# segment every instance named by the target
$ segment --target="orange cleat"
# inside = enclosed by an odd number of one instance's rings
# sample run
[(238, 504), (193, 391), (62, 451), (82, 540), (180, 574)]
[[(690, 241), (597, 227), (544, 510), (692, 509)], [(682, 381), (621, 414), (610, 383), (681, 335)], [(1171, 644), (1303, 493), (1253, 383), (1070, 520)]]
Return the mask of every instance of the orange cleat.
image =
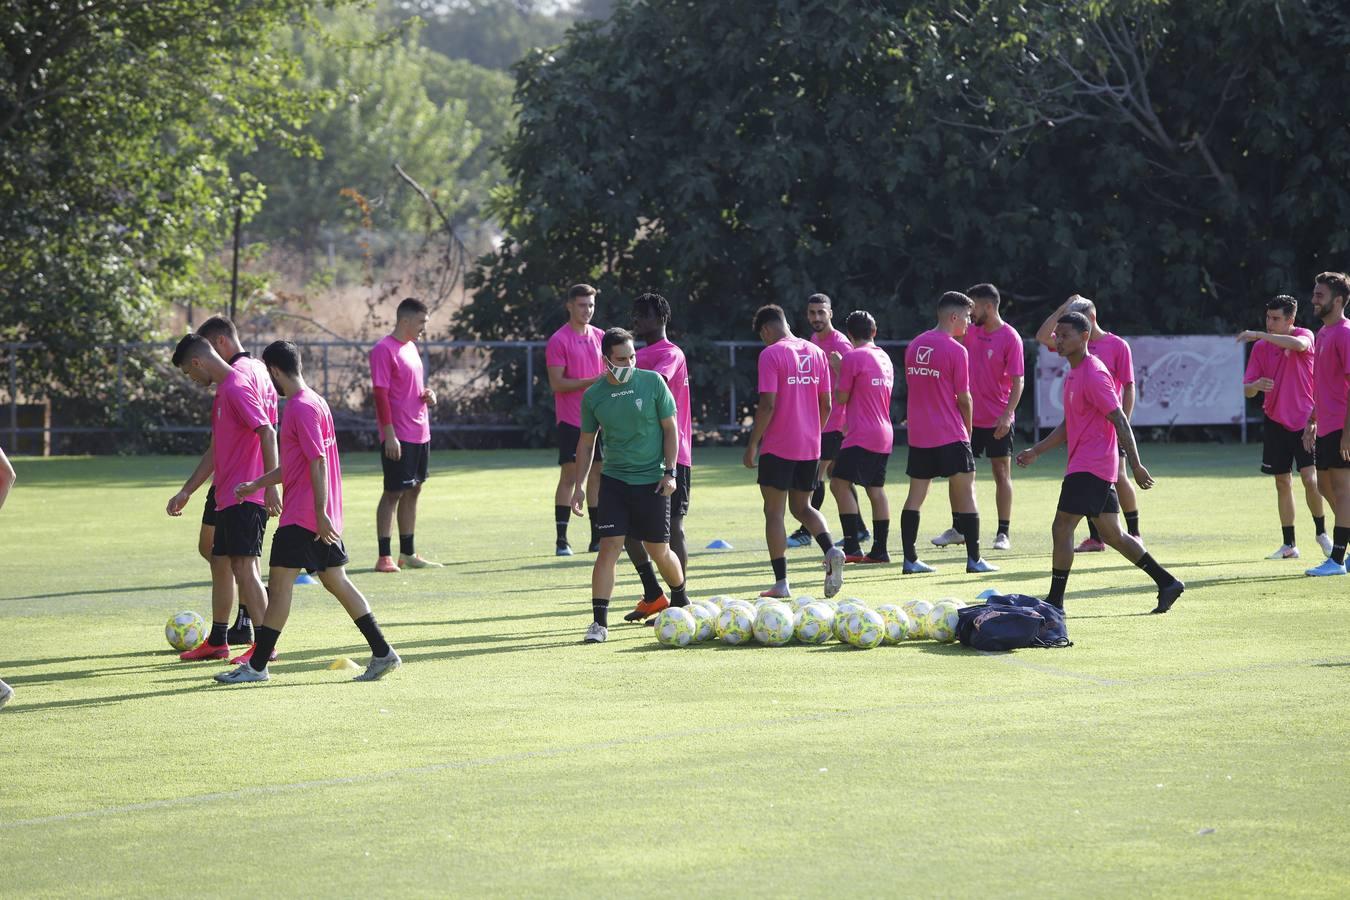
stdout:
[(220, 645), (211, 645), (204, 642), (196, 648), (180, 653), (179, 659), (183, 661), (218, 660), (222, 661), (229, 659), (230, 647), (228, 643)]
[[(257, 644), (250, 646), (248, 650), (236, 657), (228, 661), (232, 664), (241, 665), (250, 663), (252, 655)], [(274, 648), (269, 658), (269, 662), (277, 660), (277, 653)]]
[(639, 601), (634, 610), (624, 616), (624, 621), (631, 622), (641, 621), (653, 616), (670, 606), (667, 599), (663, 593), (654, 600), (645, 600)]
[(880, 557), (872, 556), (870, 553), (865, 555), (851, 555), (846, 557), (846, 563), (855, 564), (889, 564), (891, 560), (887, 557)]
[(398, 565), (391, 556), (380, 556), (375, 566), (375, 571), (382, 573), (397, 573), (401, 571)]

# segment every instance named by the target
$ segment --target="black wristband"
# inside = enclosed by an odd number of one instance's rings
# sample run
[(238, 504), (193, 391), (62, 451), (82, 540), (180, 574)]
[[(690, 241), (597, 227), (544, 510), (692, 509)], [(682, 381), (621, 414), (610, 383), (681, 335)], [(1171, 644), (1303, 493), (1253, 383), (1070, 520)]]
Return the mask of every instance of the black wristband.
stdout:
[(676, 475), (676, 469), (672, 468), (667, 468), (664, 472), (665, 476), (674, 478)]

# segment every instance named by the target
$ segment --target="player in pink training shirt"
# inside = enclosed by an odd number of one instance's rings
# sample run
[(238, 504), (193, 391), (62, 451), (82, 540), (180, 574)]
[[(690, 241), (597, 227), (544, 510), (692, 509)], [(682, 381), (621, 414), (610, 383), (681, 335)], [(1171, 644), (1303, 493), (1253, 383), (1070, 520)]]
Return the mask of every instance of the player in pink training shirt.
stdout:
[(1141, 490), (1149, 489), (1155, 483), (1141, 461), (1130, 425), (1120, 406), (1115, 381), (1104, 364), (1088, 352), (1091, 323), (1083, 313), (1069, 312), (1062, 315), (1054, 330), (1058, 353), (1071, 365), (1063, 386), (1064, 421), (1034, 447), (1019, 454), (1016, 462), (1023, 467), (1033, 464), (1039, 456), (1067, 442), (1068, 462), (1052, 530), (1053, 546), (1051, 589), (1046, 602), (1061, 609), (1074, 556), (1073, 534), (1079, 520), (1085, 516), (1095, 520), (1103, 540), (1150, 576), (1158, 587), (1157, 604), (1152, 613), (1166, 613), (1185, 590), (1185, 585), (1157, 563), (1135, 537), (1120, 531), (1116, 485), (1121, 474), (1119, 449), (1123, 447), (1126, 460)]
[[(1011, 468), (1015, 412), (1024, 390), (1025, 353), (1021, 337), (1000, 315), (1001, 297), (995, 285), (983, 283), (972, 286), (966, 292), (973, 302), (971, 325), (962, 340), (968, 354), (973, 408), (971, 446), (975, 460), (987, 455), (995, 484), (998, 525), (992, 547), (996, 550), (1011, 550), (1009, 533), (1013, 496)], [(953, 526), (931, 541), (936, 545), (943, 546), (964, 541), (953, 518)]]
[(1295, 326), (1297, 302), (1292, 296), (1282, 295), (1267, 302), (1265, 312), (1266, 332), (1246, 330), (1237, 336), (1237, 341), (1254, 343), (1244, 378), (1244, 393), (1249, 399), (1264, 391), (1263, 453), (1261, 471), (1275, 478), (1282, 544), (1268, 559), (1298, 559), (1300, 554), (1295, 541), (1295, 506), (1291, 472), (1297, 468), (1304, 487), (1305, 497), (1317, 531), (1317, 539), (1327, 556), (1332, 550), (1331, 538), (1325, 533), (1325, 519), (1312, 450), (1303, 447), (1303, 433), (1313, 407), (1314, 338), (1310, 330)]
[[(1104, 364), (1112, 376), (1123, 413), (1131, 421), (1136, 401), (1136, 388), (1131, 348), (1126, 340), (1099, 327), (1095, 302), (1075, 293), (1043, 323), (1037, 334), (1037, 340), (1051, 350), (1055, 350), (1054, 331), (1059, 318), (1065, 312), (1079, 312), (1089, 320), (1091, 327), (1090, 352)], [(1123, 473), (1116, 487), (1128, 534), (1141, 541), (1137, 495), (1129, 479)], [(1076, 552), (1103, 552), (1106, 546), (1092, 521), (1088, 519), (1089, 537), (1076, 547)]]
[[(839, 509), (845, 535), (843, 549), (848, 563), (883, 564), (890, 562), (887, 545), (890, 521), (888, 500), (884, 487), (889, 458), (893, 448), (893, 429), (890, 412), (894, 378), (893, 365), (888, 354), (875, 345), (876, 321), (867, 311), (856, 310), (848, 315), (845, 325), (851, 341), (852, 352), (842, 357), (834, 391), (834, 406), (845, 410), (846, 429), (839, 454), (833, 467), (831, 489)], [(863, 485), (868, 497), (873, 517), (873, 543), (867, 554), (861, 553), (862, 521), (854, 485)]]
[[(812, 333), (809, 340), (825, 352), (829, 366), (828, 376), (830, 393), (832, 398), (842, 358), (854, 348), (847, 335), (832, 327), (832, 299), (824, 293), (814, 293), (807, 298), (806, 317)], [(821, 511), (834, 464), (843, 442), (844, 408), (835, 402), (821, 434), (821, 456), (817, 469), (816, 481), (811, 498), (812, 507)], [(804, 527), (799, 527), (788, 539), (788, 547), (805, 546), (811, 544), (811, 536)], [(856, 491), (850, 488), (854, 506), (858, 505)], [(865, 527), (861, 539), (865, 541), (868, 537)]]
[(980, 557), (979, 518), (974, 489), (974, 462), (970, 441), (972, 409), (967, 352), (961, 341), (969, 325), (973, 302), (961, 292), (946, 292), (937, 303), (937, 326), (912, 339), (905, 354), (909, 443), (907, 470), (910, 482), (901, 517), (902, 542), (905, 556), (902, 574), (928, 573), (936, 570), (919, 560), (915, 546), (920, 522), (920, 511), (933, 478), (949, 479), (949, 498), (957, 529), (963, 536), (967, 554), (966, 572), (974, 574), (998, 571)]
[[(252, 622), (241, 596), (238, 602), (235, 623), (223, 631), (224, 624), (228, 623), (231, 607), (236, 604), (236, 586), (228, 557), (215, 557), (212, 552), (216, 526), (215, 484), (211, 484), (207, 492), (200, 525), (198, 551), (210, 566), (212, 585), (212, 629), (203, 645), (179, 655), (185, 661), (228, 658), (230, 646), (252, 644)], [(195, 332), (207, 340), (219, 356), (232, 366), (249, 370), (276, 425), (277, 398), (264, 366), (244, 350), (235, 325), (228, 317), (217, 315), (202, 321)], [(214, 468), (212, 447), (210, 442), (197, 466), (182, 487), (167, 504), (166, 511), (171, 517), (179, 517), (195, 490), (212, 479)], [(265, 506), (273, 517), (280, 512), (280, 493), (273, 489), (265, 493)]]
[[(581, 434), (581, 404), (585, 390), (605, 376), (605, 366), (600, 347), (604, 332), (590, 323), (594, 315), (598, 291), (590, 285), (576, 284), (569, 289), (565, 305), (569, 320), (549, 337), (545, 352), (549, 385), (554, 394), (560, 472), (554, 499), (556, 538), (555, 556), (571, 556), (572, 552), (567, 536), (576, 464), (576, 453)], [(604, 456), (602, 436), (597, 438), (587, 484), (587, 514), (590, 525), (589, 552), (598, 552), (600, 539), (597, 530), (597, 514)]]
[[(428, 408), (436, 403), (435, 391), (425, 387), (423, 362), (416, 341), (423, 335), (430, 313), (424, 302), (410, 296), (398, 304), (393, 332), (380, 340), (370, 351), (369, 358), (377, 421), (382, 447), (383, 492), (377, 506), (377, 572), (393, 573), (405, 568), (440, 568), (443, 564), (427, 560), (415, 551), (416, 506), (429, 472), (430, 425)], [(400, 552), (397, 563), (393, 559), (391, 541), (396, 516), (399, 532)]]
[[(263, 621), (267, 601), (259, 567), (270, 499), (263, 488), (239, 498), (227, 486), (251, 480), (277, 465), (275, 390), (260, 383), (253, 368), (228, 364), (205, 338), (193, 333), (186, 335), (175, 348), (171, 362), (197, 384), (216, 387), (211, 416), (211, 448), (216, 496), (216, 522), (212, 554), (217, 557), (228, 557), (235, 583), (254, 623)], [(212, 655), (190, 658), (222, 658), (229, 653), (218, 644), (210, 648)], [(212, 638), (223, 634), (224, 621), (213, 621)], [(245, 662), (252, 654), (252, 648), (231, 662)]]
[(842, 586), (845, 555), (831, 540), (824, 518), (809, 504), (820, 453), (820, 431), (831, 410), (826, 355), (819, 347), (792, 334), (782, 307), (772, 304), (759, 307), (753, 321), (753, 330), (766, 346), (758, 358), (758, 403), (743, 462), (747, 468), (758, 468), (757, 478), (764, 504), (766, 538), (775, 581), (761, 596), (785, 598), (791, 596), (786, 563), (787, 537), (783, 517), (788, 510), (808, 530), (824, 552), (825, 581), (823, 589), (825, 597), (833, 597)]
[(1332, 551), (1322, 564), (1306, 571), (1309, 576), (1346, 575), (1345, 560), (1346, 546), (1350, 538), (1350, 404), (1346, 399), (1350, 386), (1350, 323), (1345, 316), (1345, 306), (1350, 300), (1350, 276), (1336, 272), (1323, 272), (1316, 277), (1312, 297), (1313, 310), (1323, 324), (1315, 339), (1314, 406), (1305, 429), (1304, 447), (1313, 450), (1321, 494), (1331, 503), (1334, 516)]
[[(0, 509), (4, 506), (5, 501), (16, 479), (16, 474), (13, 467), (2, 448), (0, 448)], [(4, 707), (13, 697), (14, 692), (11, 686), (0, 680), (0, 708)]]
[(263, 351), (263, 360), (277, 391), (287, 398), (281, 427), (280, 464), (251, 481), (235, 485), (234, 496), (247, 497), (263, 486), (283, 485), (284, 507), (273, 541), (269, 563), (272, 592), (264, 620), (259, 622), (257, 641), (252, 658), (231, 671), (214, 676), (217, 681), (229, 684), (253, 683), (271, 680), (267, 667), (290, 612), (294, 583), (301, 569), (315, 575), (346, 610), (371, 647), (371, 658), (365, 671), (355, 681), (374, 681), (402, 664), (398, 654), (388, 645), (362, 593), (352, 584), (345, 571), (348, 558), (341, 539), (343, 516), (341, 472), (333, 420), (327, 403), (305, 383), (298, 348), (289, 341), (275, 341)]

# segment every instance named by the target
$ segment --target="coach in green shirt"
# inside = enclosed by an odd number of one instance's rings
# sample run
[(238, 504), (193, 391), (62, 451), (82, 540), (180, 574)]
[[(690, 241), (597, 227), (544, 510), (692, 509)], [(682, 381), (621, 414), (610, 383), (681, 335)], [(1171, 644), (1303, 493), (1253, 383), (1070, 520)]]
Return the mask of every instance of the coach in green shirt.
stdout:
[(633, 336), (623, 328), (609, 328), (601, 343), (607, 375), (587, 389), (582, 397), (581, 427), (572, 504), (574, 514), (581, 516), (585, 502), (585, 484), (591, 465), (597, 432), (603, 430), (605, 437), (605, 469), (601, 479), (596, 528), (601, 540), (592, 576), (593, 620), (583, 640), (587, 643), (603, 642), (607, 637), (607, 612), (614, 585), (615, 566), (628, 534), (639, 538), (671, 590), (671, 606), (688, 606), (684, 575), (678, 559), (669, 548), (670, 518), (670, 495), (674, 492), (679, 438), (673, 397), (663, 378), (657, 373), (636, 368)]

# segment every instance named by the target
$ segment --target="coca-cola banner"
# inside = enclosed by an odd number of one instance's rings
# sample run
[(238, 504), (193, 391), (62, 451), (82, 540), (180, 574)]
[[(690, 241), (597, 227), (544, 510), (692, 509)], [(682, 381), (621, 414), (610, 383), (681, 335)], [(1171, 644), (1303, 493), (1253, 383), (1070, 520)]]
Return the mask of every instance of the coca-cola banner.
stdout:
[[(1241, 386), (1245, 363), (1243, 347), (1230, 336), (1148, 336), (1126, 338), (1133, 352), (1137, 395), (1132, 423), (1139, 426), (1165, 426), (1173, 424), (1240, 424), (1245, 414), (1244, 398)], [(1063, 420), (1062, 383), (1068, 364), (1052, 351), (1040, 345), (1036, 365), (1037, 417), (1040, 428), (1053, 428)]]

